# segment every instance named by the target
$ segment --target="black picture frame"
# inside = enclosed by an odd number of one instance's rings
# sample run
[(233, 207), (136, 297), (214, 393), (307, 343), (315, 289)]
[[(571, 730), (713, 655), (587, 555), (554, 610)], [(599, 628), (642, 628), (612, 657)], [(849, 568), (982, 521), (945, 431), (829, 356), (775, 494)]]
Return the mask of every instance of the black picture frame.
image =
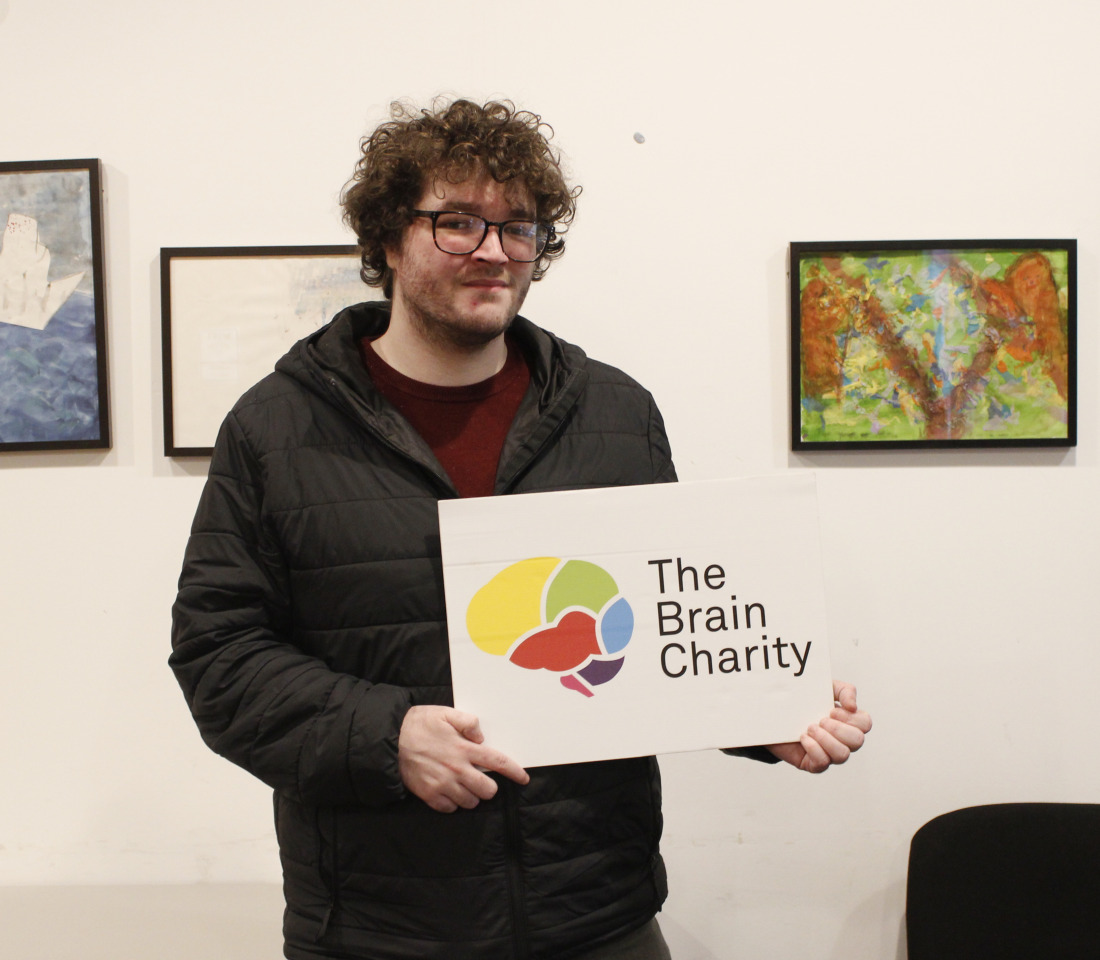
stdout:
[(217, 431), (224, 417), (242, 393), (274, 368), (275, 363), (297, 340), (319, 328), (344, 306), (365, 299), (357, 245), (293, 245), (285, 246), (203, 247), (165, 247), (160, 250), (162, 367), (164, 451), (166, 457), (207, 457), (212, 454)]
[(0, 452), (107, 449), (111, 447), (102, 208), (102, 179), (99, 159), (0, 161), (0, 222), (4, 229), (0, 258)]
[(1077, 439), (1076, 362), (1076, 240), (1072, 239), (831, 241), (790, 243), (790, 327), (791, 445), (793, 451), (874, 450), (924, 448), (1074, 447)]

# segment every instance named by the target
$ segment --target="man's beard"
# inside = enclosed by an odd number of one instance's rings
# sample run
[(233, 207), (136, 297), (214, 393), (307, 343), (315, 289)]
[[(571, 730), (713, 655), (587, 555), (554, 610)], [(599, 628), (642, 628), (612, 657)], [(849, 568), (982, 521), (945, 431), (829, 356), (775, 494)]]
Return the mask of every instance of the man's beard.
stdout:
[(494, 326), (473, 326), (459, 322), (455, 322), (432, 315), (410, 304), (408, 314), (412, 326), (426, 341), (435, 345), (458, 348), (464, 350), (474, 350), (485, 346), (507, 331), (514, 320), (514, 315), (502, 323)]
[(431, 284), (412, 284), (403, 299), (411, 327), (427, 342), (445, 348), (456, 348), (463, 351), (472, 351), (482, 348), (496, 339), (509, 329), (526, 296), (530, 282), (518, 281), (508, 288), (507, 304), (494, 304), (486, 317), (478, 317), (478, 307), (486, 308), (486, 304), (473, 304), (466, 315), (456, 301), (460, 300), (444, 288), (442, 292), (433, 288)]

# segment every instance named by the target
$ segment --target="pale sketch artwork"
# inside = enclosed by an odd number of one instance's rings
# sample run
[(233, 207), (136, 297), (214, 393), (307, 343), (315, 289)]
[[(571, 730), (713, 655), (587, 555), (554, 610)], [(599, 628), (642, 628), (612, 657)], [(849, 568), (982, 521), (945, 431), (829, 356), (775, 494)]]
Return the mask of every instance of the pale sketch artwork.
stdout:
[(175, 448), (211, 448), (222, 420), (246, 389), (272, 371), (278, 359), (298, 341), (319, 329), (345, 306), (363, 300), (367, 291), (359, 276), (359, 257), (353, 253), (344, 255), (173, 256), (170, 263), (172, 405), (172, 438)]

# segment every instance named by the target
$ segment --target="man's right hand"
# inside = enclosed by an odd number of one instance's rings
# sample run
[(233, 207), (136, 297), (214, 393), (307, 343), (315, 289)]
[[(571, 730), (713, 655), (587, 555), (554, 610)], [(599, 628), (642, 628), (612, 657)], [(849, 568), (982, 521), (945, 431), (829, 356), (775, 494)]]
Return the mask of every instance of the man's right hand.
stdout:
[(407, 789), (438, 812), (451, 813), (459, 808), (472, 809), (482, 800), (491, 799), (497, 791), (497, 783), (482, 770), (494, 771), (522, 785), (530, 781), (527, 772), (507, 755), (484, 744), (478, 720), (474, 715), (445, 706), (425, 705), (411, 707), (404, 718), (399, 735), (398, 756), (400, 774)]

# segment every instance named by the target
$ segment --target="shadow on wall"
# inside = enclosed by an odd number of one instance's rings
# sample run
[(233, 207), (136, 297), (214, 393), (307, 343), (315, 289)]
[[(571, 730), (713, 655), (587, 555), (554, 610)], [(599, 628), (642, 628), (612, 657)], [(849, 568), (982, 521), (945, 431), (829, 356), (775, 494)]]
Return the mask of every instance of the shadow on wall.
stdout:
[[(852, 957), (877, 957), (886, 960), (908, 960), (904, 912), (896, 921), (896, 935), (893, 918), (897, 915), (898, 897), (904, 898), (904, 883), (898, 883), (865, 900), (854, 909), (843, 925), (828, 960), (848, 960)], [(730, 960), (725, 952), (717, 953), (694, 937), (690, 931), (664, 912), (657, 917), (674, 960)]]
[(722, 960), (705, 945), (698, 940), (684, 927), (663, 911), (657, 918), (671, 954), (675, 960)]
[[(889, 886), (863, 901), (854, 908), (844, 923), (829, 958), (833, 960), (846, 960), (853, 956), (875, 956), (893, 960), (908, 960), (904, 907), (905, 899), (905, 881), (900, 881)], [(896, 937), (892, 935), (896, 916)]]

